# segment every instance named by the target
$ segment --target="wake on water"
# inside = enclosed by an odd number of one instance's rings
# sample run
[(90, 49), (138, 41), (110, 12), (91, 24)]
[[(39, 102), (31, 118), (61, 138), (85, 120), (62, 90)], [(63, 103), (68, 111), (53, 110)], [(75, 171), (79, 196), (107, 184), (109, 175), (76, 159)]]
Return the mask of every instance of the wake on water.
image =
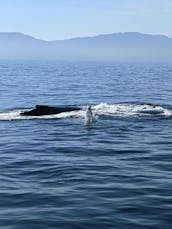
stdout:
[(92, 123), (98, 119), (105, 116), (108, 117), (112, 117), (133, 118), (131, 117), (138, 118), (167, 118), (172, 117), (172, 108), (168, 108), (159, 105), (145, 104), (124, 103), (114, 104), (100, 103), (100, 104), (89, 106), (81, 106), (82, 109), (80, 110), (75, 111), (65, 112), (58, 114), (51, 115), (37, 116), (24, 116), (20, 115), (22, 111), (23, 112), (29, 110), (27, 109), (15, 109), (0, 113), (0, 120), (9, 120), (7, 121), (13, 120), (17, 120), (38, 119), (50, 119), (71, 118), (78, 118), (84, 121), (86, 125), (88, 125)]

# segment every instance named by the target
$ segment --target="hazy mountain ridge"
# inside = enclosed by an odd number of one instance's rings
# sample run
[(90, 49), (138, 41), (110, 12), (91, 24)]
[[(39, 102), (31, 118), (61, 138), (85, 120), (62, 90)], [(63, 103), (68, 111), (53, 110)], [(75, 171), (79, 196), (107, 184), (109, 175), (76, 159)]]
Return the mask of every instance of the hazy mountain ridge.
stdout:
[(75, 38), (63, 40), (46, 41), (39, 39), (37, 39), (31, 36), (20, 33), (4, 33), (0, 32), (0, 59), (33, 59), (37, 60), (41, 59), (50, 60), (87, 60), (120, 61), (172, 61), (172, 38), (169, 38), (163, 35), (154, 35), (144, 34), (136, 32), (117, 33), (111, 34), (107, 34), (99, 35), (92, 37)]

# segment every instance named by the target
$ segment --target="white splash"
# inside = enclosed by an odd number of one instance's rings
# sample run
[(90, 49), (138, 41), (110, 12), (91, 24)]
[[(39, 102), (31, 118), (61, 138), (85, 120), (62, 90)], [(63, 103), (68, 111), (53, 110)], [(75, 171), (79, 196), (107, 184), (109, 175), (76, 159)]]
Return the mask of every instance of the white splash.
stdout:
[(9, 111), (2, 113), (0, 113), (0, 120), (10, 120), (8, 121), (12, 120), (23, 119), (27, 119), (25, 117), (20, 115), (20, 113), (24, 110), (11, 110), (13, 111)]
[(140, 116), (147, 115), (147, 116), (154, 115), (172, 116), (172, 111), (168, 109), (164, 108), (160, 106), (156, 106), (147, 104), (127, 104), (129, 103), (121, 104), (111, 104), (101, 103), (93, 107), (94, 110), (97, 115), (121, 116), (125, 117), (136, 116)]
[(58, 114), (51, 115), (37, 116), (25, 116), (19, 115), (27, 109), (13, 110), (1, 113), (0, 114), (0, 120), (16, 120), (35, 119), (51, 119), (72, 118), (77, 118), (82, 120), (87, 124), (91, 123), (97, 120), (98, 116), (100, 119), (102, 115), (114, 117), (137, 117), (148, 116), (153, 117), (158, 115), (163, 117), (167, 117), (172, 116), (172, 110), (170, 110), (161, 106), (157, 106), (146, 104), (128, 104), (130, 103), (114, 104), (100, 103), (100, 104), (93, 106), (91, 106), (91, 109), (88, 109), (88, 106), (84, 106), (80, 107), (83, 109), (76, 111), (65, 112)]
[(92, 110), (92, 107), (90, 106), (88, 106), (85, 112), (85, 125), (90, 125), (94, 122), (96, 121), (96, 117)]

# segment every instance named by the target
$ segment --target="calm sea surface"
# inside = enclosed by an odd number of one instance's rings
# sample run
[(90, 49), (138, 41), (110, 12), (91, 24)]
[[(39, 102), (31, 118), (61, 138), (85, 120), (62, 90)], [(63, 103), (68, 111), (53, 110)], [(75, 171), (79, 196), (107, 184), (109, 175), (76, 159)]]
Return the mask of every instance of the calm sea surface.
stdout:
[[(99, 63), (35, 62), (14, 62), (0, 61), (0, 228), (7, 229), (41, 229), (48, 228), (71, 229), (138, 229), (168, 229), (172, 228), (172, 64), (133, 64)], [(81, 106), (82, 110), (54, 115), (39, 117), (26, 117), (20, 116), (20, 112), (35, 107), (36, 104), (49, 105), (74, 105)], [(86, 121), (87, 106), (92, 104), (93, 122), (89, 124)]]

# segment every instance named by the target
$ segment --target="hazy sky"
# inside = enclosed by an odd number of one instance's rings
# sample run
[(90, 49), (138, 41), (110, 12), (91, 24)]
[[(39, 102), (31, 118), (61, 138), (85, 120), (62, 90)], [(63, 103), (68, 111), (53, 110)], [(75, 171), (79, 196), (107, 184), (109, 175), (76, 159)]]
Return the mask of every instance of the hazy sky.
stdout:
[(171, 24), (172, 20), (172, 0), (0, 0), (0, 32), (22, 32), (26, 34), (32, 35), (38, 38), (49, 40), (69, 38), (73, 37), (94, 35), (98, 34), (107, 33), (131, 31), (156, 34), (163, 34), (172, 37), (172, 28)]

